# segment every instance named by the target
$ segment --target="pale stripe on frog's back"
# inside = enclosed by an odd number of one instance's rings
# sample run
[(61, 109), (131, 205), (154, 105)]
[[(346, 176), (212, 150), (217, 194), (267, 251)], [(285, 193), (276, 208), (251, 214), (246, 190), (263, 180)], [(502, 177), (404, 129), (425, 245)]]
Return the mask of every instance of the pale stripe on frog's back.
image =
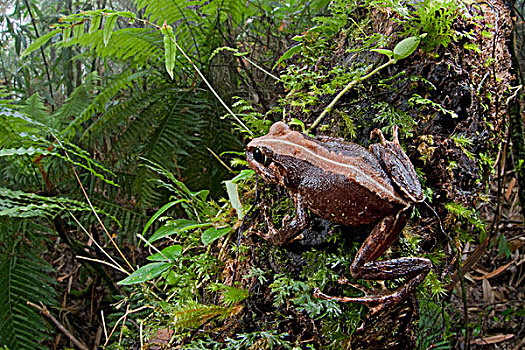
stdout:
[[(255, 139), (250, 142), (249, 146), (254, 147), (269, 147), (273, 152), (286, 156), (295, 157), (308, 162), (317, 167), (350, 177), (355, 181), (375, 188), (380, 198), (398, 198), (400, 202), (404, 202), (394, 190), (386, 175), (379, 166), (379, 163), (375, 164), (371, 164), (363, 159), (365, 157), (350, 157), (332, 152), (322, 145), (322, 142), (316, 142), (306, 139), (303, 133), (293, 131), (279, 134), (269, 134)], [(366, 155), (369, 151), (359, 146)], [(359, 164), (366, 165), (366, 167), (358, 167)]]

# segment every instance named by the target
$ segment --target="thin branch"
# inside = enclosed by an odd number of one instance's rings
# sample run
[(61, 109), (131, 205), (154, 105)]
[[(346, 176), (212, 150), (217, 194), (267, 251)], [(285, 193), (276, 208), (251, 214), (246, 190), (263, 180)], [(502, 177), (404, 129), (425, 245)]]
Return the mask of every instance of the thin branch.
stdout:
[(57, 328), (81, 350), (89, 350), (89, 349), (85, 344), (74, 337), (47, 309), (46, 306), (41, 303), (41, 306), (35, 304), (31, 302), (27, 301), (27, 304), (38, 309), (40, 313), (47, 317)]
[(310, 127), (308, 128), (307, 133), (309, 133), (316, 128), (318, 124), (322, 121), (326, 114), (330, 112), (341, 97), (350, 89), (355, 85), (360, 82), (368, 79), (375, 74), (381, 70), (392, 64), (396, 63), (396, 59), (391, 59), (379, 67), (378, 67), (373, 70), (367, 74), (356, 79), (350, 82), (332, 101), (323, 111)]
[[(40, 46), (40, 50), (42, 55), (45, 69), (49, 86), (50, 93), (52, 100), (51, 108), (53, 112), (54, 111), (54, 107), (55, 101), (53, 90), (52, 83), (50, 76), (47, 60), (44, 51), (43, 46)], [(30, 17), (34, 28), (37, 39), (40, 37), (35, 20), (32, 13), (31, 8), (27, 0), (24, 0), (25, 3)]]

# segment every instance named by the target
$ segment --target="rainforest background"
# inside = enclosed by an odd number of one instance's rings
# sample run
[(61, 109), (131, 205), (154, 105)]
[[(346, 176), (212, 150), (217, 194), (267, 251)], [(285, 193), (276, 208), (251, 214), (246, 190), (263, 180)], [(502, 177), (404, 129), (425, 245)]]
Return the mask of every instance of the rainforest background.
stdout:
[[(419, 1), (374, 0), (296, 1), (184, 0), (16, 0), (0, 1), (0, 344), (6, 349), (291, 349), (480, 348), (519, 349), (524, 347), (524, 258), (525, 144), (523, 140), (524, 1), (423, 0)], [(365, 307), (313, 298), (315, 287), (331, 295), (360, 296), (361, 290), (394, 289), (404, 281), (374, 282), (351, 279), (348, 271), (353, 258), (371, 227), (340, 227), (314, 219), (303, 240), (286, 247), (276, 247), (258, 237), (266, 232), (265, 211), (278, 227), (285, 215), (293, 215), (293, 203), (282, 188), (257, 181), (245, 162), (244, 145), (252, 138), (267, 133), (269, 126), (278, 119), (310, 134), (339, 137), (368, 147), (370, 131), (380, 127), (389, 139), (393, 125), (399, 125), (401, 143), (414, 164), (424, 188), (426, 204), (417, 205), (404, 234), (385, 255), (429, 257), (434, 267), (414, 297), (379, 315), (368, 315)], [(348, 277), (350, 286), (337, 282)]]

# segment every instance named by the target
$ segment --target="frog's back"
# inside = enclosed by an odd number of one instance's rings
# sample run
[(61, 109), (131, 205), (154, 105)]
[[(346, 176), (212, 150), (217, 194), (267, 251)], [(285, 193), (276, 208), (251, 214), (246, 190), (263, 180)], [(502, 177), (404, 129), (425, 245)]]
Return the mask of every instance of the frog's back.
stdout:
[(381, 199), (398, 198), (399, 196), (395, 191), (389, 177), (382, 168), (378, 158), (372, 153), (365, 148), (357, 144), (340, 140), (330, 139), (326, 141), (307, 138), (294, 140), (294, 155), (295, 161), (301, 160), (309, 163), (300, 167), (304, 169), (303, 177), (318, 177), (307, 174), (309, 171), (318, 172), (314, 169), (318, 169), (324, 174), (320, 175), (327, 182), (334, 183), (350, 183), (356, 185), (354, 187), (361, 187), (375, 194)]
[(304, 169), (298, 183), (297, 190), (308, 208), (317, 215), (333, 222), (348, 225), (358, 225), (372, 223), (385, 216), (398, 211), (400, 206), (404, 205), (403, 200), (396, 194), (388, 177), (382, 177), (382, 171), (375, 171), (367, 167), (363, 169), (350, 168), (345, 172), (334, 172), (333, 168), (325, 169), (309, 164), (304, 164), (299, 166)]
[(283, 123), (275, 123), (269, 134), (251, 141), (252, 147), (271, 147), (273, 160), (286, 170), (282, 175), (286, 187), (299, 192), (310, 209), (319, 216), (338, 223), (354, 225), (373, 222), (380, 218), (393, 212), (404, 202), (395, 191), (389, 177), (382, 168), (376, 156), (363, 147), (353, 143), (329, 138), (314, 139), (300, 132), (292, 131)]

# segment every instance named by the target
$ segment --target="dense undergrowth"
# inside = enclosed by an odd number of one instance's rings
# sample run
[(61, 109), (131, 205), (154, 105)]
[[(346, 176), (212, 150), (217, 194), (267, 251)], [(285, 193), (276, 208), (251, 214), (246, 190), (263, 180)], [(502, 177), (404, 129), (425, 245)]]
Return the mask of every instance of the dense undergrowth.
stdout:
[[(93, 4), (49, 22), (53, 28), (26, 45), (23, 56), (44, 67), (49, 66), (37, 56), (44, 48), (73, 73), (61, 78), (53, 67), (55, 91), (40, 82), (17, 81), (3, 90), (0, 133), (2, 177), (0, 184), (1, 245), (0, 282), (11, 287), (0, 292), (0, 305), (15, 306), (0, 308), (0, 341), (13, 348), (47, 347), (51, 333), (33, 308), (19, 301), (42, 302), (78, 338), (109, 349), (151, 348), (230, 349), (450, 348), (475, 346), (491, 330), (469, 316), (465, 276), (470, 268), (471, 247), (484, 247), (500, 266), (515, 260), (519, 250), (500, 226), (501, 215), (490, 209), (502, 200), (493, 178), (507, 149), (500, 141), (506, 136), (508, 106), (515, 94), (506, 43), (511, 25), (504, 8), (453, 0), (406, 4), (395, 1), (294, 1), (285, 3), (226, 1), (175, 2), (135, 0), (126, 8), (97, 10)], [(424, 188), (426, 204), (417, 205), (402, 238), (385, 254), (390, 257), (413, 256), (429, 257), (434, 266), (414, 297), (378, 315), (369, 315), (363, 306), (314, 298), (316, 287), (332, 295), (357, 296), (364, 290), (396, 289), (403, 281), (373, 282), (351, 279), (349, 272), (351, 261), (372, 227), (342, 227), (314, 218), (301, 241), (279, 248), (259, 238), (268, 229), (263, 215), (269, 212), (276, 226), (295, 209), (283, 188), (256, 181), (244, 158), (242, 142), (263, 134), (279, 119), (308, 134), (338, 137), (367, 146), (371, 129), (381, 128), (389, 139), (394, 125), (399, 125), (402, 145), (414, 164)], [(524, 309), (511, 301), (506, 309), (494, 307), (492, 315), (513, 328)], [(30, 294), (20, 292), (20, 285), (27, 285)], [(30, 338), (27, 329), (37, 330)]]

